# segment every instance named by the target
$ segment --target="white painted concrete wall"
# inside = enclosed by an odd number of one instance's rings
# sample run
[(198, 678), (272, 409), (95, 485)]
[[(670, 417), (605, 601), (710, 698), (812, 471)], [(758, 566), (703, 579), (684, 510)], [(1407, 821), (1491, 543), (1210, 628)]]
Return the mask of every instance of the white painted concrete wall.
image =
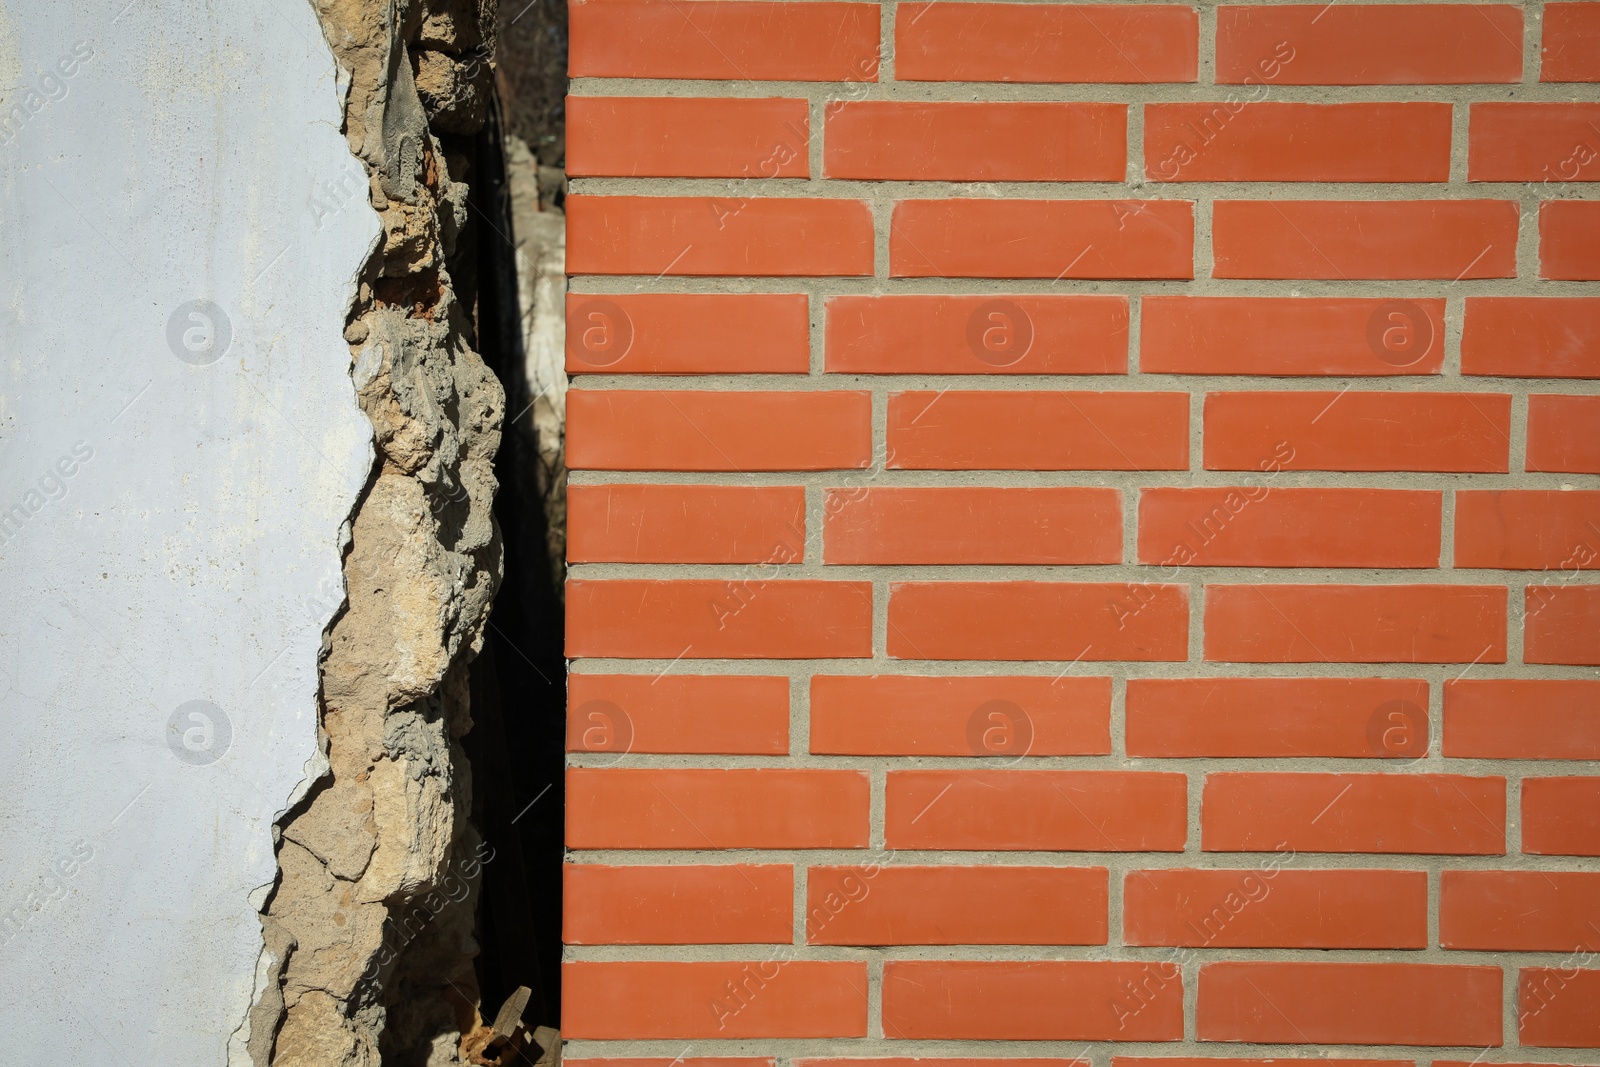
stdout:
[(262, 937), (255, 912), (276, 871), (270, 825), (317, 771), (315, 695), (320, 634), (341, 601), (340, 534), (371, 464), (370, 426), (356, 405), (341, 329), (358, 271), (379, 231), (362, 172), (341, 135), (341, 97), (331, 54), (306, 0), (0, 0), (0, 286), (0, 710), (6, 763), (0, 794), (0, 1063), (223, 1064), (250, 1002)]

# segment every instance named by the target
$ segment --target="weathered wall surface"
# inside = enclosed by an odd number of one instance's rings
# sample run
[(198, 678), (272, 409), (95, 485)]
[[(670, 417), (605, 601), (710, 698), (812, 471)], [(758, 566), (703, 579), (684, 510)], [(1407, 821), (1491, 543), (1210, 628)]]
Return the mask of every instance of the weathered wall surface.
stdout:
[(476, 650), (499, 578), (501, 546), (489, 512), (505, 396), (472, 347), (473, 309), (460, 303), (447, 265), (468, 222), (466, 159), (447, 150), (441, 135), (471, 133), (483, 122), (492, 3), (402, 3), (332, 0), (317, 6), (325, 36), (351, 79), (344, 131), (371, 180), (362, 193), (380, 213), (384, 236), (364, 270), (346, 334), (361, 406), (375, 429), (379, 463), (354, 519), (346, 567), (349, 607), (332, 625), (323, 673), (323, 713), (330, 772), (283, 824), (281, 882), (263, 919), (271, 955), (253, 1020), (251, 1050), (255, 1062), (295, 1067), (450, 1064), (462, 1059), (462, 1042), (478, 1022), (472, 929), (477, 876), (495, 852), (467, 823), (471, 787), (459, 739), (471, 726), (466, 665)]
[(3, 465), (11, 479), (0, 517), (0, 670), (7, 725), (22, 761), (0, 824), (0, 1047), (3, 1060), (301, 1065), (455, 1063), (477, 1020), (471, 929), (477, 871), (494, 855), (466, 823), (469, 780), (457, 740), (470, 726), (465, 672), (499, 576), (499, 544), (489, 513), (503, 394), (471, 348), (472, 312), (458, 304), (446, 264), (468, 219), (463, 156), (448, 156), (439, 136), (469, 134), (483, 121), (490, 5), (362, 3), (198, 8), (145, 0), (82, 11), (11, 2), (0, 17), (0, 74), (7, 85), (0, 249), (11, 308), (3, 324)]
[(1594, 1063), (1600, 1042), (1600, 585), (1600, 98), (1600, 4), (1249, 4), (572, 0), (568, 122), (568, 425), (570, 740), (565, 1026), (570, 1055), (621, 1063), (896, 1063), (1161, 1064), (1304, 1059)]
[(343, 326), (379, 225), (366, 200), (367, 176), (340, 133), (342, 88), (312, 8), (302, 4), (61, 3), (8, 0), (0, 7), (0, 273), (7, 303), (0, 330), (0, 702), (10, 763), (0, 836), (0, 1061), (219, 1065), (240, 1058), (263, 939), (258, 913), (277, 875), (272, 825), (319, 773), (318, 664), (325, 629), (345, 598), (340, 566), (352, 511), (373, 463), (372, 424), (358, 407)]

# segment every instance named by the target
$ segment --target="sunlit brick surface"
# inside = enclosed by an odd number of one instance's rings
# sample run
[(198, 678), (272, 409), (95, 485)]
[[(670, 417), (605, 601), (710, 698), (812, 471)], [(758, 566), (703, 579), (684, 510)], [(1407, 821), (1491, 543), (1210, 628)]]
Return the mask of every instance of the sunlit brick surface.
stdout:
[(1600, 583), (1600, 3), (1250, 4), (573, 0), (569, 228), (571, 551), (566, 1036), (584, 1064), (1189, 1067), (1331, 1057), (1359, 1064), (1595, 1062), (1600, 1023)]

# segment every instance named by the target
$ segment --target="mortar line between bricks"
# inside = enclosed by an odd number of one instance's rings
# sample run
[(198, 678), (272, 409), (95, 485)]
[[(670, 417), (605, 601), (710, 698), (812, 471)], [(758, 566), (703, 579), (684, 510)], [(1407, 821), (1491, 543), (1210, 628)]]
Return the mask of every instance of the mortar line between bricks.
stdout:
[[(1218, 104), (1248, 88), (1242, 83), (1165, 82), (1134, 85), (1092, 82), (862, 81), (798, 81), (777, 79), (743, 86), (738, 79), (571, 78), (569, 93), (575, 97), (672, 96), (735, 100), (769, 98), (802, 99), (825, 103), (840, 99), (930, 102), (964, 102), (981, 93), (984, 102), (1125, 103), (1134, 108), (1152, 104), (1201, 102)], [(1564, 82), (1389, 85), (1315, 85), (1269, 81), (1272, 103), (1371, 103), (1388, 104), (1445, 103), (1463, 106), (1512, 100), (1536, 103), (1573, 103), (1574, 93), (1588, 91), (1588, 83)]]
[[(1205, 860), (1210, 871), (1242, 874), (1255, 870), (1272, 852), (1239, 853), (1208, 851), (1197, 853), (1107, 853), (1015, 850), (999, 852), (896, 849), (896, 862), (909, 866), (965, 866), (1079, 868), (1123, 864), (1129, 871), (1178, 871), (1192, 868), (1197, 857)], [(866, 849), (763, 850), (737, 849), (714, 850), (573, 849), (570, 859), (575, 865), (600, 863), (639, 867), (693, 863), (713, 866), (756, 865), (847, 866), (860, 863), (883, 851)], [(1457, 871), (1496, 872), (1523, 858), (1514, 853), (1479, 856), (1449, 856), (1408, 854), (1299, 852), (1297, 870)], [(1045, 946), (1034, 944), (991, 945), (971, 943), (963, 945), (907, 945), (873, 950), (911, 953), (1008, 951), (1019, 954)], [(1582, 873), (1593, 867), (1591, 857), (1537, 856), (1543, 873)], [(1387, 948), (1295, 948), (1267, 947), (1252, 950), (1261, 953), (1299, 953), (1308, 959), (1322, 953), (1373, 953), (1399, 950)], [(1493, 958), (1498, 950), (1438, 949), (1438, 957), (1480, 962)], [(1570, 953), (1570, 949), (1524, 950), (1529, 958), (1549, 961)], [(1088, 954), (1107, 951), (1106, 945), (1054, 946), (1057, 950)], [(1163, 946), (1113, 946), (1116, 950), (1157, 955)], [(1222, 957), (1234, 951), (1249, 951), (1233, 945), (1196, 948)], [(573, 945), (584, 950), (626, 950), (629, 945)], [(806, 946), (826, 951), (856, 951), (861, 947), (839, 946)], [(700, 946), (733, 952), (745, 951), (746, 945)], [(1405, 949), (1408, 958), (1421, 955), (1423, 949)], [(662, 950), (684, 947), (680, 945), (658, 945)]]
[[(1329, 1052), (1331, 1058), (1410, 1062), (1425, 1067), (1437, 1059), (1486, 1064), (1521, 1062), (1514, 1058), (1518, 1050), (1508, 1035), (1506, 1047), (1493, 1049), (1492, 1057), (1477, 1059), (1484, 1051), (1476, 1046), (1287, 1045), (1282, 1043), (1198, 1042), (1198, 1051), (1220, 1058), (1260, 1055), (1272, 1059), (1309, 1059), (1312, 1049)], [(709, 1056), (746, 1057), (787, 1056), (790, 1060), (847, 1057), (877, 1058), (884, 1053), (884, 1046), (870, 1038), (825, 1039), (697, 1040), (692, 1047)], [(1084, 1041), (964, 1041), (908, 1040), (894, 1042), (895, 1055), (911, 1058), (966, 1058), (1000, 1055), (1004, 1058), (1054, 1058), (1067, 1065), (1084, 1054)], [(567, 1055), (574, 1060), (595, 1057), (659, 1057), (664, 1065), (683, 1050), (683, 1040), (612, 1040), (567, 1039)], [(1180, 1058), (1174, 1054), (1185, 1050), (1170, 1042), (1089, 1043), (1093, 1054), (1103, 1055)], [(1592, 1064), (1597, 1061), (1576, 1053), (1583, 1050), (1529, 1048), (1529, 1052), (1566, 1063)]]
[[(1463, 665), (1407, 664), (1336, 663), (1332, 664), (1206, 662), (1194, 665), (1194, 675), (1180, 674), (1175, 669), (1186, 664), (1167, 662), (1136, 663), (1088, 662), (1069, 674), (1064, 674), (1061, 660), (1006, 661), (984, 660), (891, 660), (884, 664), (865, 659), (805, 661), (804, 665), (785, 666), (793, 661), (766, 659), (734, 660), (692, 660), (681, 670), (686, 674), (772, 674), (792, 670), (805, 673), (857, 676), (892, 668), (890, 673), (943, 678), (982, 668), (991, 676), (1040, 678), (1071, 677), (1103, 677), (1119, 673), (1130, 680), (1173, 676), (1214, 678), (1260, 677), (1267, 678), (1347, 678), (1408, 679), (1440, 675), (1439, 680), (1455, 680)], [(1522, 678), (1552, 680), (1593, 678), (1593, 668), (1581, 666), (1512, 663), (1480, 665), (1473, 670), (1473, 680)], [(615, 674), (652, 677), (659, 675), (662, 664), (679, 661), (586, 657), (575, 661), (574, 674)], [(1054, 759), (1059, 757), (1029, 757), (1033, 759)]]
[[(1185, 585), (1196, 580), (1212, 586), (1261, 584), (1291, 586), (1364, 584), (1376, 589), (1416, 585), (1469, 586), (1498, 585), (1511, 580), (1532, 583), (1527, 573), (1483, 569), (1349, 568), (1268, 566), (1256, 563), (1245, 567), (1183, 566), (1178, 577), (1151, 579), (1168, 568), (1161, 564), (1049, 564), (1025, 565), (967, 564), (857, 564), (829, 563), (816, 570), (806, 570), (817, 565), (778, 564), (771, 569), (777, 577), (758, 579), (758, 585), (826, 574), (839, 581), (964, 581), (1049, 580), (1095, 584)], [(655, 574), (666, 580), (740, 580), (748, 565), (732, 564), (593, 563), (569, 565), (576, 579), (633, 579)], [(1574, 586), (1600, 583), (1600, 573), (1586, 569), (1582, 580), (1565, 583)], [(1315, 663), (1356, 662), (1325, 657), (1302, 661)]]
[(1457, 381), (1471, 380), (1462, 373), (1462, 342), (1464, 334), (1466, 298), (1458, 296), (1446, 296), (1444, 318), (1445, 332), (1444, 341), (1445, 351), (1441, 374), (1446, 380)]
[[(871, 375), (831, 371), (808, 376), (781, 374), (690, 374), (584, 375), (573, 377), (573, 390), (654, 388), (664, 391), (706, 389), (729, 392), (774, 390), (825, 391), (860, 391), (878, 388), (887, 393), (933, 390), (1017, 392), (1044, 388), (1074, 392), (1181, 392), (1204, 396), (1215, 393), (1275, 391), (1337, 393), (1351, 386), (1338, 387), (1340, 381), (1358, 383), (1358, 392), (1396, 392), (1506, 395), (1509, 391), (1587, 395), (1600, 394), (1600, 383), (1572, 378), (1516, 379), (1471, 376), (1453, 379), (1442, 375), (1377, 377), (1357, 375), (1295, 376), (1243, 375), (1178, 375), (1149, 373), (1134, 375), (1038, 374), (984, 375), (916, 373)], [(1398, 473), (1487, 473), (1491, 472), (1394, 471)], [(805, 468), (793, 468), (796, 473), (809, 473)]]
[[(668, 276), (652, 290), (662, 294), (735, 294), (815, 292), (824, 297), (843, 295), (879, 295), (885, 293), (970, 294), (992, 292), (999, 286), (1025, 296), (1055, 293), (1056, 280), (1041, 274), (1028, 277), (1004, 278), (968, 277), (898, 277), (879, 279), (865, 276), (783, 277)], [(1126, 296), (1185, 294), (1209, 296), (1285, 296), (1284, 280), (1202, 278), (1133, 280), (1117, 279), (1072, 280), (1078, 294), (1110, 294)], [(1373, 289), (1398, 298), (1437, 298), (1440, 279), (1410, 278), (1397, 280), (1365, 278), (1359, 279), (1292, 279), (1291, 291), (1308, 296), (1373, 296)], [(1467, 279), (1459, 283), (1462, 297), (1550, 295), (1555, 296), (1593, 296), (1599, 290), (1594, 283), (1519, 278)], [(640, 281), (655, 281), (647, 275), (588, 275), (571, 277), (574, 296), (634, 294)], [(1383, 375), (1401, 378), (1417, 375)], [(596, 372), (581, 371), (579, 377)]]
[(884, 0), (881, 5), (879, 51), (878, 83), (888, 88), (897, 85), (895, 73), (895, 29), (898, 17), (898, 3), (894, 0)]
[[(914, 487), (945, 486), (957, 488), (981, 487), (1038, 488), (1120, 488), (1126, 492), (1157, 488), (1236, 488), (1250, 471), (1196, 471), (1192, 480), (1173, 476), (1175, 472), (1151, 472), (1149, 477), (1130, 476), (1125, 472), (962, 470), (907, 469), (886, 472), (879, 476), (883, 486)], [(774, 472), (687, 471), (679, 472), (639, 471), (604, 472), (616, 476), (599, 478), (596, 471), (573, 472), (573, 486), (596, 486), (630, 484), (668, 485), (805, 486), (818, 485), (828, 488), (858, 488), (880, 481), (866, 472), (847, 472), (842, 476)], [(1330, 472), (1301, 473), (1289, 488), (1324, 489), (1346, 488), (1436, 491), (1438, 476), (1424, 472), (1394, 473), (1379, 486), (1361, 472)], [(1458, 488), (1476, 489), (1557, 488), (1564, 483), (1592, 490), (1600, 485), (1598, 476), (1561, 473), (1521, 472), (1506, 474), (1452, 474)], [(574, 561), (573, 568), (601, 565)], [(1542, 479), (1532, 484), (1523, 479), (1530, 476)], [(1127, 564), (1148, 567), (1155, 564)]]
[[(1523, 205), (1524, 196), (1546, 203), (1534, 188), (1537, 178), (1514, 181), (1451, 181), (1447, 182), (1240, 180), (1143, 181), (1134, 186), (1137, 196), (1129, 197), (1129, 183), (1086, 180), (1008, 180), (958, 181), (942, 179), (750, 178), (732, 176), (679, 178), (590, 176), (569, 178), (569, 193), (574, 196), (631, 196), (662, 198), (747, 196), (768, 199), (866, 200), (878, 196), (891, 201), (961, 198), (982, 202), (1103, 200), (1186, 201), (1204, 194), (1230, 201), (1302, 202), (1341, 201), (1380, 203), (1392, 202), (1491, 201)], [(1577, 182), (1561, 199), (1588, 203), (1600, 197), (1600, 191), (1585, 187), (1593, 181)]]

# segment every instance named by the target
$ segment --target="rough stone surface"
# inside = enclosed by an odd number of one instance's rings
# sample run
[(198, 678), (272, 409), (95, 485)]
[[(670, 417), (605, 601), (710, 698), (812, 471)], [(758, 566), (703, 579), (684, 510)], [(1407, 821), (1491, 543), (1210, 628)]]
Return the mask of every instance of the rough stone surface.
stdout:
[(316, 5), (328, 40), (350, 77), (345, 133), (373, 177), (369, 194), (383, 221), (383, 239), (370, 260), (346, 330), (361, 407), (373, 424), (379, 462), (353, 519), (345, 570), (349, 604), (327, 633), (322, 673), (322, 728), (330, 771), (282, 825), (281, 880), (263, 919), (273, 960), (262, 984), (257, 1013), (277, 1018), (254, 1028), (251, 1051), (256, 1063), (293, 1067), (459, 1063), (461, 1035), (478, 1024), (472, 929), (476, 876), (491, 854), (467, 822), (470, 778), (458, 740), (470, 727), (465, 666), (476, 651), (501, 570), (501, 545), (490, 515), (504, 398), (499, 384), (470, 346), (469, 312), (458, 303), (445, 262), (466, 219), (466, 185), (454, 179), (434, 129), (465, 132), (483, 108), (485, 4), (327, 0)]

